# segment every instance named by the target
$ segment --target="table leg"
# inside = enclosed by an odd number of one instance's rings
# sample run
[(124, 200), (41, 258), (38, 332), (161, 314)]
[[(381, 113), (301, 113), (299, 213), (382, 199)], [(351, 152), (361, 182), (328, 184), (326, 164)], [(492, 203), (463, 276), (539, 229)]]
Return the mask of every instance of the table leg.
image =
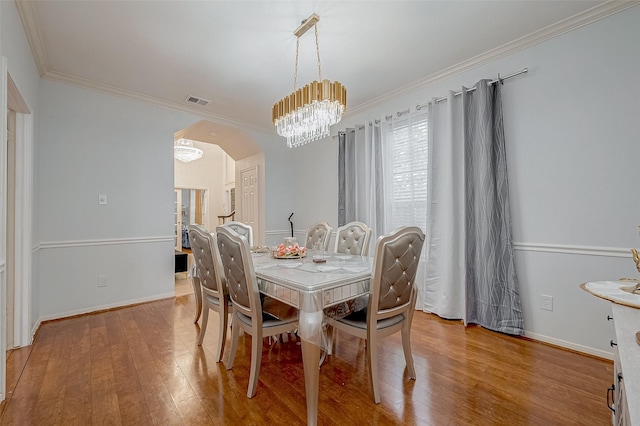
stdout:
[(319, 384), (319, 370), (320, 346), (306, 340), (302, 339), (301, 345), (303, 362), (307, 409), (307, 426), (313, 426), (317, 425), (318, 402)]

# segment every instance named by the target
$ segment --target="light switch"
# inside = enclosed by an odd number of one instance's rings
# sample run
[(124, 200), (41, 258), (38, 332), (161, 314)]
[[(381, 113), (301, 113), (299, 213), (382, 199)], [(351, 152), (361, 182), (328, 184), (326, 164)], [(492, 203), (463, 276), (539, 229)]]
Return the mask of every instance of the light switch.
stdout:
[(99, 198), (98, 201), (100, 205), (106, 205), (107, 203), (107, 195), (105, 194), (99, 194)]

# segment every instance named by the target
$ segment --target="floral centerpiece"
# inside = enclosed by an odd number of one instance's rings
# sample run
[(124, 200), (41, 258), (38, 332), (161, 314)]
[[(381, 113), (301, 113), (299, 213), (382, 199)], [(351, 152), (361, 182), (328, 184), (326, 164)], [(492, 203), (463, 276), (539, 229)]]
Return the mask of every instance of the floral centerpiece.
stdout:
[(298, 243), (291, 245), (286, 245), (282, 243), (277, 246), (273, 253), (273, 256), (279, 258), (298, 258), (305, 257), (307, 252), (307, 247), (300, 247)]

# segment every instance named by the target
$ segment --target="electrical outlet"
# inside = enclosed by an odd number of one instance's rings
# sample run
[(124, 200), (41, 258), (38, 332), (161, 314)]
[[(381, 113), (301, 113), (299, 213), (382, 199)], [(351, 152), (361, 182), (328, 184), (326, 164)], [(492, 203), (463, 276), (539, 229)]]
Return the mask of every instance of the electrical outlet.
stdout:
[(106, 287), (107, 285), (107, 279), (106, 275), (99, 275), (98, 278), (98, 287)]
[(107, 195), (105, 194), (99, 194), (99, 196), (98, 201), (100, 205), (106, 205), (107, 203)]
[(553, 311), (553, 297), (549, 295), (544, 295), (543, 293), (541, 296), (541, 309), (551, 311)]

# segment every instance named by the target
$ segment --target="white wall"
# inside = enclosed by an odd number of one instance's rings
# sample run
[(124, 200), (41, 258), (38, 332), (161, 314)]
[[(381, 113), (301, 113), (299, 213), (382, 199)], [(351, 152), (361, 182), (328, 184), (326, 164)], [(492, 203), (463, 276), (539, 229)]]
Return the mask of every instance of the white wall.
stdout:
[[(503, 75), (528, 67), (529, 73), (504, 82), (503, 101), (514, 236), (517, 252), (516, 260), (527, 335), (605, 357), (610, 353), (609, 341), (614, 331), (605, 318), (610, 311), (609, 304), (582, 291), (578, 287), (581, 282), (638, 275), (626, 250), (639, 245), (640, 199), (637, 195), (640, 147), (640, 6), (616, 14), (456, 76), (388, 100), (363, 112), (346, 117), (334, 130), (380, 118), (446, 94), (449, 89), (458, 90), (462, 85), (471, 86), (481, 78), (495, 78), (498, 72)], [(299, 156), (294, 173), (299, 176), (312, 176), (313, 185), (295, 185), (297, 229), (320, 218), (332, 224), (337, 223), (337, 141), (329, 138), (298, 149)], [(540, 294), (553, 295), (554, 311), (540, 310)]]
[[(53, 318), (172, 295), (174, 290), (173, 257), (174, 205), (173, 133), (201, 119), (192, 115), (59, 83), (43, 80), (41, 84), (41, 114), (39, 123), (43, 135), (39, 147), (40, 163), (39, 191), (40, 261), (40, 320)], [(264, 157), (287, 158), (279, 148), (272, 149), (276, 136), (254, 131), (249, 136), (265, 149)], [(272, 181), (265, 180), (265, 192), (277, 192), (281, 186), (279, 168), (275, 166), (270, 173)], [(280, 206), (265, 210), (265, 221), (272, 222), (272, 216), (278, 216)], [(108, 205), (98, 205), (98, 194), (107, 194)], [(107, 276), (107, 287), (98, 287), (98, 276)], [(284, 195), (282, 204), (287, 208), (289, 195)]]
[[(256, 244), (270, 243), (274, 236), (286, 233), (289, 226), (287, 219), (294, 207), (294, 198), (293, 183), (297, 180), (308, 180), (308, 174), (296, 174), (298, 169), (296, 165), (305, 158), (299, 151), (287, 148), (285, 139), (277, 135), (275, 131), (269, 134), (254, 132), (247, 132), (264, 148), (264, 179), (265, 185), (264, 198), (265, 223), (263, 229), (265, 229), (265, 240), (261, 242), (257, 239)], [(236, 161), (236, 178), (239, 179), (239, 172), (248, 166)], [(238, 203), (239, 194), (236, 194), (236, 202)], [(239, 182), (236, 180), (236, 187), (239, 188)]]
[[(38, 219), (40, 226), (40, 319), (52, 318), (171, 295), (174, 290), (173, 267), (174, 193), (173, 134), (197, 120), (191, 115), (83, 89), (43, 80), (41, 86), (41, 112), (39, 122), (42, 133), (40, 146), (39, 179), (40, 206)], [(98, 205), (98, 194), (107, 194), (107, 205)], [(98, 287), (98, 276), (106, 275), (107, 287)]]
[(203, 150), (203, 157), (198, 160), (186, 163), (182, 162), (178, 160), (174, 160), (175, 175), (175, 188), (184, 188), (207, 189), (207, 201), (208, 211), (207, 226), (212, 230), (218, 223), (217, 215), (224, 215), (224, 197), (225, 169), (228, 156), (219, 146), (207, 143), (199, 142), (195, 142), (194, 146)]

